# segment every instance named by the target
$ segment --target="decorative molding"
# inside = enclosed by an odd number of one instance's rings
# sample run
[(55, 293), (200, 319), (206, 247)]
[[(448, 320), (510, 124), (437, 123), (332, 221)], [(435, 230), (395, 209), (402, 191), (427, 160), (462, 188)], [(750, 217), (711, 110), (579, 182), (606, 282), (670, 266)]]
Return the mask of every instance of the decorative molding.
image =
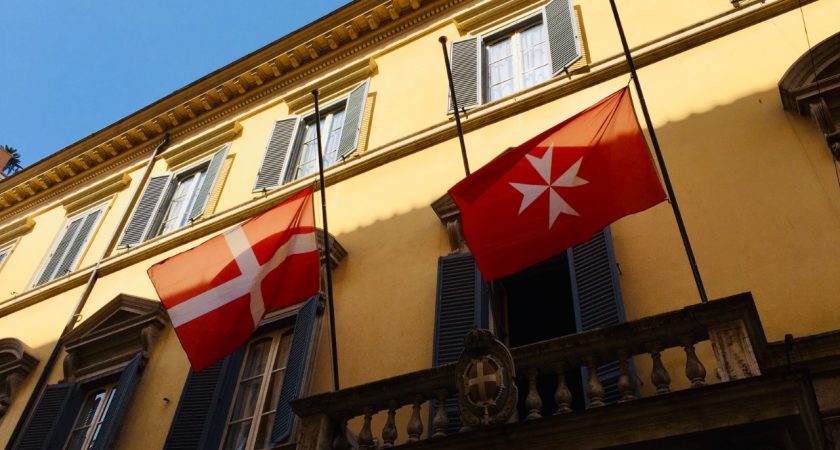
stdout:
[(459, 31), (463, 34), (480, 34), (499, 26), (511, 20), (517, 16), (530, 12), (534, 12), (546, 4), (547, 0), (510, 0), (499, 2), (488, 0), (480, 2), (476, 2), (473, 6), (458, 13), (452, 18)]
[(122, 293), (65, 336), (64, 344), (67, 354), (64, 360), (64, 376), (66, 381), (83, 381), (119, 372), (140, 352), (147, 359), (158, 333), (167, 325), (168, 320), (161, 303), (124, 294)]
[(171, 147), (160, 156), (166, 161), (170, 170), (177, 170), (182, 167), (212, 153), (220, 147), (241, 135), (243, 127), (237, 120), (226, 125), (217, 128), (196, 138), (178, 145)]
[(0, 245), (5, 244), (31, 231), (35, 225), (35, 221), (30, 217), (25, 217), (25, 218), (18, 220), (0, 228)]
[(131, 182), (131, 177), (126, 173), (122, 173), (111, 177), (62, 199), (62, 205), (66, 211), (67, 216), (83, 210), (89, 207), (95, 203), (103, 200), (108, 196), (124, 189), (129, 186)]
[(451, 253), (459, 253), (468, 252), (469, 250), (464, 237), (461, 219), (461, 213), (453, 198), (448, 193), (443, 196), (430, 205), (445, 227), (449, 238)]
[(313, 107), (314, 102), (311, 93), (316, 87), (319, 91), (319, 100), (326, 102), (335, 97), (348, 93), (353, 88), (376, 73), (377, 65), (373, 58), (361, 60), (325, 77), (308, 81), (298, 88), (283, 96), (292, 115)]
[(717, 362), (717, 376), (723, 382), (742, 379), (761, 375), (761, 371), (753, 348), (749, 334), (743, 321), (739, 320), (727, 324), (709, 327), (709, 337)]
[[(592, 71), (573, 79), (558, 78), (520, 92), (516, 97), (493, 102), (474, 108), (463, 124), (464, 132), (471, 132), (580, 91), (627, 74), (627, 65), (622, 55), (618, 54), (592, 64)], [(198, 226), (186, 227), (177, 232), (149, 240), (127, 252), (113, 255), (103, 261), (98, 273), (103, 276), (234, 225), (267, 210), (288, 198), (301, 188), (312, 183), (315, 175), (297, 180), (271, 192), (260, 200), (243, 203), (203, 221)], [(634, 58), (639, 69), (798, 8), (798, 0), (779, 0), (772, 3), (768, 1), (755, 9), (741, 8), (705, 21), (695, 27), (689, 27), (679, 32), (644, 44), (634, 49)], [(325, 171), (325, 183), (329, 186), (457, 137), (450, 120), (438, 123), (368, 151), (359, 157), (332, 166)], [(93, 266), (78, 269), (71, 274), (10, 298), (0, 303), (0, 318), (72, 288), (83, 285), (89, 276)], [(124, 156), (128, 160), (136, 159), (143, 154), (131, 153)], [(712, 22), (734, 15), (730, 20), (720, 23)], [(802, 0), (803, 6), (817, 0)], [(151, 151), (152, 145), (147, 145), (145, 151)], [(428, 10), (429, 15), (436, 14), (435, 10)], [(757, 0), (750, 5), (761, 3)], [(461, 0), (451, 0), (452, 4)]]
[(810, 113), (808, 105), (829, 92), (837, 96), (840, 91), (840, 74), (825, 71), (836, 70), (836, 65), (840, 60), (840, 31), (822, 41), (798, 58), (785, 73), (778, 84), (784, 110), (793, 111), (807, 117)]
[[(329, 236), (331, 269), (337, 268), (339, 264), (347, 255), (347, 251), (331, 233)], [(324, 248), (324, 233), (323, 229), (317, 229), (316, 237), (317, 243), (317, 247), (319, 250), (321, 257), (321, 264), (324, 265), (324, 258), (323, 254)]]
[(0, 420), (5, 415), (13, 399), (20, 388), (22, 382), (26, 377), (37, 365), (39, 361), (32, 350), (19, 340), (14, 338), (5, 338), (0, 340)]

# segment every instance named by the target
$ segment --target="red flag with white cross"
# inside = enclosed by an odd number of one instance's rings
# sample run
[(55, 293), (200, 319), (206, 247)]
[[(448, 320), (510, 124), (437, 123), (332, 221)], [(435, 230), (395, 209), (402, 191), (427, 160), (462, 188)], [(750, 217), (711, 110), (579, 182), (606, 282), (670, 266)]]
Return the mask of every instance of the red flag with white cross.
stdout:
[(266, 212), (194, 248), (158, 263), (148, 269), (149, 276), (166, 310), (194, 371), (198, 372), (228, 355), (245, 343), (267, 311), (300, 303), (318, 293), (320, 272), (313, 206), (313, 188), (309, 187)]
[(624, 216), (647, 209), (666, 199), (635, 114), (629, 89), (624, 88), (594, 105), (498, 157), (451, 188), (449, 192), (461, 210), (464, 237), (485, 280), (494, 280), (519, 271), (560, 253), (573, 245), (587, 241), (599, 230)]

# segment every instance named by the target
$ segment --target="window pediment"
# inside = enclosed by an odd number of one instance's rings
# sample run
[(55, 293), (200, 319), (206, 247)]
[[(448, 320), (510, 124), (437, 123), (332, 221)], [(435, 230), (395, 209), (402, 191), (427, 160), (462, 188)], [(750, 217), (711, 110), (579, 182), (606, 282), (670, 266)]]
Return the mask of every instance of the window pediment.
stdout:
[(69, 216), (88, 208), (97, 203), (103, 200), (108, 196), (125, 188), (131, 183), (131, 177), (127, 174), (123, 173), (111, 177), (102, 181), (91, 187), (82, 190), (67, 197), (62, 200), (62, 205)]
[(142, 353), (144, 359), (148, 357), (158, 332), (165, 327), (168, 321), (161, 302), (121, 294), (65, 336), (65, 349), (67, 353), (64, 363), (64, 375), (66, 380), (73, 381), (91, 379), (118, 372), (125, 368), (138, 353)]
[(172, 171), (177, 171), (210, 155), (229, 142), (241, 135), (243, 127), (237, 120), (226, 125), (221, 126), (196, 138), (181, 144), (173, 145), (160, 156), (166, 161), (168, 168)]
[(340, 70), (324, 77), (305, 84), (287, 94), (284, 98), (289, 108), (290, 114), (300, 114), (314, 108), (314, 102), (311, 93), (316, 87), (319, 91), (319, 101), (322, 105), (326, 105), (342, 96), (347, 94), (360, 83), (369, 78), (377, 71), (377, 64), (373, 58), (362, 60), (347, 66)]
[(5, 338), (0, 340), (0, 418), (2, 418), (8, 408), (22, 381), (37, 365), (39, 361), (34, 355), (33, 351), (19, 340), (14, 338)]
[(0, 244), (4, 244), (27, 233), (33, 229), (35, 225), (35, 221), (30, 217), (27, 217), (11, 223), (4, 227), (0, 228)]

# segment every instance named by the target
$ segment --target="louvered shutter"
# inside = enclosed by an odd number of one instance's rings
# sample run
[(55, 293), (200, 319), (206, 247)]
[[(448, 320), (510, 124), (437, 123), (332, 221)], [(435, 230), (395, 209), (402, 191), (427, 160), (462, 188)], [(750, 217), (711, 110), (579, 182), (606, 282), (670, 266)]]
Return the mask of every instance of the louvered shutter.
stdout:
[(48, 260), (35, 285), (40, 285), (55, 278), (54, 275), (58, 266), (61, 262), (69, 247), (73, 241), (84, 219), (83, 216), (75, 219), (66, 227), (62, 236), (52, 253), (48, 256)]
[(280, 120), (275, 123), (257, 178), (255, 185), (254, 190), (261, 190), (277, 186), (282, 178), (282, 174), (298, 121), (297, 117), (288, 119)]
[(89, 239), (95, 225), (102, 212), (100, 209), (85, 216), (78, 231), (68, 247), (67, 251), (58, 266), (53, 278), (58, 278), (72, 271), (73, 267)]
[(157, 212), (161, 201), (171, 178), (171, 175), (151, 177), (145, 190), (141, 196), (138, 205), (127, 226), (119, 245), (121, 247), (131, 246), (142, 242), (145, 240), (149, 224)]
[(345, 109), (344, 122), (338, 148), (338, 157), (343, 159), (357, 148), (358, 141), (368, 90), (368, 82), (366, 81), (351, 92), (348, 98)]
[(553, 75), (557, 75), (583, 56), (575, 15), (573, 9), (572, 0), (551, 0), (543, 9), (544, 20), (547, 30)]
[[(489, 319), (489, 287), (482, 279), (473, 257), (470, 253), (458, 253), (445, 256), (439, 258), (436, 315), (433, 355), (433, 365), (437, 366), (457, 361), (463, 351), (465, 334), (475, 327), (487, 328)], [(461, 427), (460, 415), (458, 411), (457, 396), (453, 395), (446, 399), (444, 407), (448, 417), (447, 433), (456, 433)], [(434, 408), (430, 408), (430, 424), (434, 413)]]
[(215, 153), (210, 162), (203, 182), (199, 189), (196, 198), (189, 215), (190, 219), (194, 220), (200, 217), (204, 211), (209, 197), (218, 177), (219, 173), (228, 151), (228, 147), (226, 145), (223, 149)]
[(197, 373), (190, 371), (164, 446), (164, 450), (195, 450), (218, 447), (221, 439), (239, 371), (242, 363), (244, 352), (241, 348), (234, 353)]
[(128, 410), (132, 398), (138, 384), (142, 365), (142, 354), (137, 354), (122, 372), (118, 381), (105, 418), (93, 444), (91, 450), (105, 450), (113, 448), (115, 440), (118, 435)]
[(0, 267), (2, 267), (3, 263), (7, 257), (8, 253), (9, 253), (7, 249), (6, 251), (4, 251), (0, 252)]
[(272, 444), (276, 444), (289, 438), (293, 428), (295, 416), (289, 403), (297, 398), (302, 394), (303, 379), (313, 338), (313, 329), (315, 324), (317, 308), (320, 296), (316, 295), (308, 300), (300, 309), (295, 321), (291, 346), (286, 367), (286, 371), (279, 398), (271, 438)]
[(62, 383), (47, 386), (18, 442), (13, 448), (20, 450), (36, 450), (62, 448), (72, 428), (73, 422), (81, 407), (81, 397), (78, 384), (74, 383)]
[[(453, 82), (457, 101), (459, 108), (471, 108), (481, 104), (481, 40), (477, 36), (452, 42), (450, 52), (450, 58)], [(454, 112), (451, 94), (449, 98), (448, 113)]]
[[(605, 228), (588, 241), (573, 247), (567, 254), (570, 271), (577, 326), (579, 331), (586, 331), (601, 327), (614, 325), (625, 321), (625, 317), (611, 235), (609, 229)], [(598, 374), (605, 390), (605, 402), (614, 402), (622, 396), (617, 387), (617, 379), (620, 374), (618, 363), (614, 361), (598, 367)], [(584, 384), (589, 376), (584, 370)]]

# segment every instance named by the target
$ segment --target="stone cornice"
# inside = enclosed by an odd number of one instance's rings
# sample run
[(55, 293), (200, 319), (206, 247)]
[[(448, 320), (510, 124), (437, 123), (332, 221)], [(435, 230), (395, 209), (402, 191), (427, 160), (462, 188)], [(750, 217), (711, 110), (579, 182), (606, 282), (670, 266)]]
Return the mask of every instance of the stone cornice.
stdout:
[[(102, 261), (99, 271), (100, 276), (104, 276), (239, 223), (278, 204), (301, 188), (314, 182), (315, 177), (311, 176), (286, 185), (268, 194), (214, 215), (178, 232), (152, 239), (123, 253), (111, 256)], [(520, 113), (626, 74), (628, 70), (622, 55), (617, 55), (592, 64), (592, 71), (573, 79), (557, 78), (518, 93), (516, 97), (493, 102), (474, 108), (462, 124), (465, 132), (474, 131)], [(780, 0), (768, 2), (750, 9), (745, 7), (736, 10), (720, 22), (706, 21), (697, 26), (643, 45), (633, 52), (637, 67), (641, 68), (800, 7), (798, 0)], [(325, 171), (325, 182), (331, 185), (456, 137), (455, 126), (449, 121), (438, 123), (397, 140), (366, 152), (360, 156), (335, 165)], [(0, 317), (84, 284), (94, 266), (88, 266), (0, 303)], [(801, 0), (804, 5), (817, 0)]]
[(342, 62), (388, 37), (417, 25), (467, 0), (358, 0), (192, 83), (168, 96), (48, 157), (0, 183), (0, 214), (14, 206), (53, 190), (88, 171), (126, 153), (136, 153), (137, 149), (169, 132), (174, 140), (270, 94)]

